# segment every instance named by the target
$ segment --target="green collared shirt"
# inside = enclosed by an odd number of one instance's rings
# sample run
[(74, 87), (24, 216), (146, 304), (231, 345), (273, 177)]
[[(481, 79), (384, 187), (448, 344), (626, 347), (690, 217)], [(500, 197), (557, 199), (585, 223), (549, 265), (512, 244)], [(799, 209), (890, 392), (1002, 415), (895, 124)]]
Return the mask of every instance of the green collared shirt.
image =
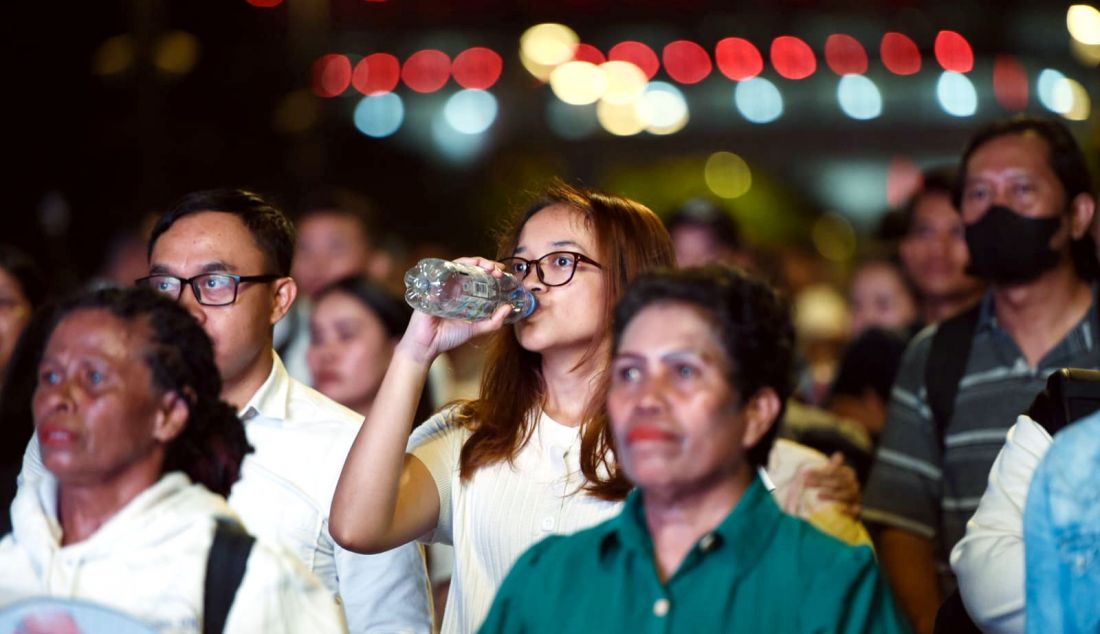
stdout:
[(733, 510), (714, 531), (702, 536), (667, 583), (660, 582), (645, 519), (642, 495), (637, 490), (629, 496), (619, 516), (571, 536), (552, 536), (533, 546), (518, 560), (502, 585), (481, 632), (535, 633), (540, 632), (908, 632), (868, 546), (852, 547), (822, 533), (805, 522), (782, 513), (757, 476)]

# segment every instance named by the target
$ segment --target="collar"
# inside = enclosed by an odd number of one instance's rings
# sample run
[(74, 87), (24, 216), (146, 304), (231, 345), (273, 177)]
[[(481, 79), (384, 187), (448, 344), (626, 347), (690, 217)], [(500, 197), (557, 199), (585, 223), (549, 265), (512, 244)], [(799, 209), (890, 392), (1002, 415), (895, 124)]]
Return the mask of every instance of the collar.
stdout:
[(277, 420), (283, 420), (287, 419), (288, 403), (290, 392), (290, 377), (277, 352), (273, 352), (273, 365), (269, 376), (243, 408), (238, 413), (238, 417), (243, 421), (247, 421), (256, 416), (262, 416)]
[[(758, 474), (729, 514), (714, 530), (705, 534), (682, 564), (681, 569), (696, 554), (722, 553), (733, 561), (733, 570), (747, 570), (757, 558), (761, 556), (774, 535), (776, 526), (781, 518), (781, 512)], [(644, 500), (641, 490), (635, 489), (629, 495), (620, 514), (605, 524), (599, 542), (600, 558), (605, 560), (617, 547), (652, 558), (653, 548), (644, 513)]]
[[(982, 297), (979, 310), (979, 316), (976, 328), (979, 331), (985, 329), (1000, 328), (996, 318), (994, 309), (995, 303), (993, 290), (989, 289)], [(1084, 319), (1071, 329), (1071, 333), (1079, 327), (1081, 323), (1100, 324), (1100, 316), (1098, 312), (1097, 300), (1100, 295), (1100, 282), (1095, 281), (1090, 284), (1092, 296), (1092, 301)], [(1087, 346), (1091, 350), (1091, 345)]]

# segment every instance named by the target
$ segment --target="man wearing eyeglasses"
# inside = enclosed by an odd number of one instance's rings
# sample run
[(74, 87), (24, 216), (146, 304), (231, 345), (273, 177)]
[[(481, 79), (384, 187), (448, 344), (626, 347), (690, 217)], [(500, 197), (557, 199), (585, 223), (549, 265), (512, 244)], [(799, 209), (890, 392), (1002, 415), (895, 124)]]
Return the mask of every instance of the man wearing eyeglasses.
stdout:
[(157, 221), (149, 242), (149, 276), (135, 281), (180, 302), (201, 324), (214, 343), (215, 359), (223, 380), (222, 398), (237, 407), (254, 453), (247, 455), (228, 502), (253, 534), (287, 547), (342, 601), (350, 632), (431, 632), (431, 615), (423, 557), (414, 543), (375, 555), (352, 554), (334, 543), (328, 529), (329, 508), (340, 470), (361, 423), (361, 417), (289, 376), (273, 347), (273, 327), (293, 305), (298, 287), (290, 275), (295, 230), (285, 215), (258, 195), (246, 191), (226, 189), (189, 193)]

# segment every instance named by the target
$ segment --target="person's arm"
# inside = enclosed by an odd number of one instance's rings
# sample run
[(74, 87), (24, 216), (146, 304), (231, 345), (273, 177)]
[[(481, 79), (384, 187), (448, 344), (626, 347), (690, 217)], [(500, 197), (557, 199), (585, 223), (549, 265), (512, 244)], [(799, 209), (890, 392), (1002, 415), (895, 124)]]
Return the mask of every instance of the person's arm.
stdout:
[(1028, 492), (1035, 470), (1052, 443), (1050, 435), (1032, 419), (1022, 415), (1009, 431), (1004, 446), (992, 466), (986, 490), (974, 515), (967, 524), (966, 533), (951, 552), (951, 565), (958, 579), (960, 594), (972, 619), (984, 632), (1024, 632), (1025, 586), (1025, 561), (1023, 537), (1023, 514)]
[(939, 585), (935, 562), (933, 542), (929, 539), (902, 529), (885, 527), (878, 534), (878, 557), (893, 589), (898, 602), (917, 632), (928, 633), (933, 631), (936, 615), (941, 602)]
[[(473, 337), (500, 328), (511, 307), (502, 306), (491, 319), (473, 322), (440, 319), (417, 311), (397, 347), (369, 415), (362, 426), (344, 464), (335, 492), (330, 513), (330, 532), (339, 545), (354, 552), (378, 553), (411, 541), (432, 530), (439, 520), (440, 500), (435, 483), (428, 469), (420, 460), (404, 453), (418, 403), (431, 363), (438, 354), (461, 344)], [(480, 266), (499, 275), (496, 263), (478, 257), (459, 261)]]

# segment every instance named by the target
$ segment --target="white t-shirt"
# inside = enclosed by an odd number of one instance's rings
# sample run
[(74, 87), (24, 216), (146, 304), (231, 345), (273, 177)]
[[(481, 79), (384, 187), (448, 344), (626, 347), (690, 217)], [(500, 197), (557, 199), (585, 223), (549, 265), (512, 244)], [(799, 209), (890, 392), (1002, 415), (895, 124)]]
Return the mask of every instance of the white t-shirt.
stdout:
[(480, 468), (467, 483), (461, 482), (459, 472), (460, 450), (470, 435), (469, 430), (447, 422), (447, 411), (436, 415), (415, 430), (409, 442), (410, 453), (423, 463), (434, 479), (441, 503), (438, 527), (422, 540), (455, 545), (454, 570), (442, 628), (444, 633), (475, 632), (488, 613), (497, 590), (513, 564), (530, 546), (551, 534), (568, 534), (590, 527), (616, 515), (622, 503), (602, 500), (578, 490), (585, 482), (579, 466), (580, 428), (564, 426), (541, 412), (531, 436), (512, 463), (504, 462)]

